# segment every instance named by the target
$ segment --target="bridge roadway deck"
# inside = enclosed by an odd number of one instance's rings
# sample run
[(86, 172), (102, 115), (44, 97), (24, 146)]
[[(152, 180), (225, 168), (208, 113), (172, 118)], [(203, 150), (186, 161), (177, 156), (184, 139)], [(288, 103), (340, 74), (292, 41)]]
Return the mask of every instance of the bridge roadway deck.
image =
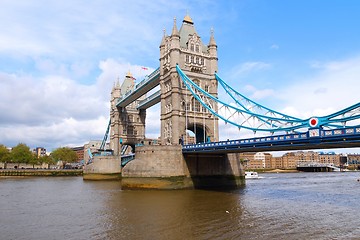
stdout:
[(119, 99), (116, 105), (118, 107), (125, 107), (134, 101), (147, 93), (157, 86), (159, 85), (160, 79), (160, 68), (158, 68), (146, 78), (143, 81), (136, 85), (134, 90), (126, 93), (125, 96)]
[(210, 153), (208, 154), (219, 153), (255, 152), (268, 151), (276, 151), (299, 150), (321, 149), (340, 148), (351, 148), (360, 147), (360, 127), (351, 127), (347, 128), (332, 130), (319, 130), (319, 136), (310, 136), (309, 132), (282, 135), (265, 137), (225, 141), (204, 143), (188, 145), (184, 145), (182, 150), (183, 154)]

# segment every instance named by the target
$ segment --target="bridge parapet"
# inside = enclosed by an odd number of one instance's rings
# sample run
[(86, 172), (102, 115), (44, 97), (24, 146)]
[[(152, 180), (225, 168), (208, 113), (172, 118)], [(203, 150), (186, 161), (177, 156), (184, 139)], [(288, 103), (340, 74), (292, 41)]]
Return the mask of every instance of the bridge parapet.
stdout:
[(265, 151), (263, 150), (270, 151), (290, 150), (309, 149), (334, 148), (344, 147), (342, 148), (359, 146), (360, 138), (360, 127), (348, 127), (346, 128), (327, 130), (323, 130), (319, 128), (315, 129), (311, 129), (307, 132), (281, 135), (260, 137), (256, 138), (242, 139), (224, 141), (214, 142), (200, 143), (189, 145), (184, 145), (182, 149), (183, 153), (198, 152), (243, 152), (250, 151), (248, 152)]
[(160, 68), (158, 68), (155, 70), (150, 74), (144, 78), (141, 82), (136, 85), (135, 84), (135, 89), (136, 89), (144, 85), (148, 82), (152, 80), (153, 80), (153, 78), (160, 74)]

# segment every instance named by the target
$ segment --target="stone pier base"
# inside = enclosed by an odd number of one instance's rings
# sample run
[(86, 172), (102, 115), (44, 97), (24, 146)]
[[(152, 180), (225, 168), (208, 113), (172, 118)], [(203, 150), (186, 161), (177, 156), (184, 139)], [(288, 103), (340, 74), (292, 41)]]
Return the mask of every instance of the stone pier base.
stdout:
[(89, 164), (84, 167), (83, 174), (83, 179), (86, 180), (117, 180), (121, 179), (121, 160), (119, 156), (94, 156), (92, 163)]
[(123, 189), (135, 189), (139, 188), (152, 189), (175, 189), (198, 188), (218, 188), (222, 189), (237, 188), (244, 184), (244, 174), (238, 155), (234, 154), (227, 154), (217, 155), (203, 154), (183, 155), (181, 149), (181, 145), (162, 146), (160, 145), (146, 146), (137, 147), (135, 153), (136, 159), (128, 163), (122, 170), (122, 177), (121, 184)]

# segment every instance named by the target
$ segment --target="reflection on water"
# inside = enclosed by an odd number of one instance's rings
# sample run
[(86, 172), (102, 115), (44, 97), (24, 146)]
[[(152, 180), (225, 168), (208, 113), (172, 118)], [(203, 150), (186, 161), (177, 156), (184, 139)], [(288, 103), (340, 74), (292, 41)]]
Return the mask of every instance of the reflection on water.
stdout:
[(0, 179), (0, 229), (1, 239), (358, 239), (360, 231), (357, 225), (360, 214), (360, 183), (356, 181), (360, 174), (355, 171), (345, 173), (303, 173), (281, 174), (262, 174), (263, 178), (255, 180), (248, 180), (245, 187), (235, 191), (180, 190), (166, 191), (121, 190), (119, 182), (89, 182), (77, 177), (59, 178), (42, 178)]

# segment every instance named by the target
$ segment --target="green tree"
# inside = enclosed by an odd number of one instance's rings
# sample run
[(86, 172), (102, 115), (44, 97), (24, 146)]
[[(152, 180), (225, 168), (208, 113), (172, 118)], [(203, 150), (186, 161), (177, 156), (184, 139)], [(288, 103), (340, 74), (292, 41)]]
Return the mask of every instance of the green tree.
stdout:
[(32, 153), (30, 149), (26, 144), (20, 143), (18, 145), (12, 148), (10, 155), (12, 162), (21, 163), (28, 163), (33, 162), (33, 160), (35, 157), (33, 153)]
[(0, 162), (8, 162), (10, 159), (10, 153), (6, 146), (5, 146), (1, 144), (0, 145)]
[(54, 150), (51, 154), (52, 159), (56, 162), (61, 160), (65, 166), (66, 163), (70, 163), (75, 162), (79, 159), (77, 159), (77, 155), (74, 151), (67, 147), (61, 147), (63, 148), (58, 148)]
[(55, 163), (54, 159), (47, 155), (43, 156), (42, 155), (39, 159), (40, 162), (43, 163), (49, 164), (53, 164)]

